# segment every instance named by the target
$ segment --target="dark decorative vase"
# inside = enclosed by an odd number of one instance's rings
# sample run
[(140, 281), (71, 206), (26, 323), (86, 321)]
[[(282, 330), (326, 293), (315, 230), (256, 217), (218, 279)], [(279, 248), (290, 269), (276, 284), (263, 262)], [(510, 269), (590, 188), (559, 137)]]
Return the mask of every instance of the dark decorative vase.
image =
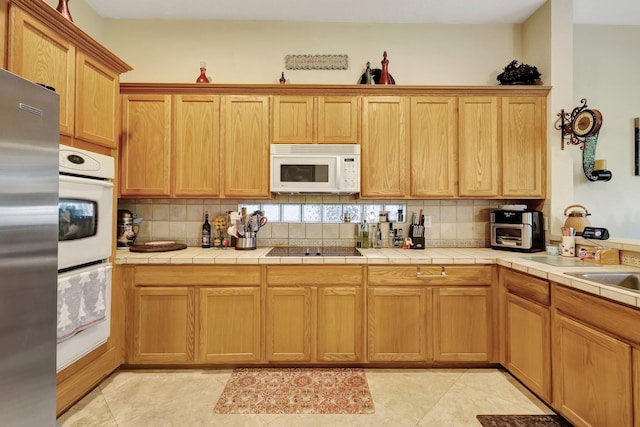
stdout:
[(209, 80), (207, 76), (206, 75), (206, 65), (203, 61), (203, 63), (201, 63), (200, 72), (200, 74), (196, 81), (196, 83), (209, 83)]
[(388, 71), (388, 65), (389, 61), (387, 59), (387, 53), (388, 52), (384, 51), (383, 56), (383, 60), (381, 61), (382, 69), (381, 74), (379, 80), (377, 84), (384, 85), (390, 85), (392, 84)]
[(284, 73), (283, 71), (279, 80), (280, 85), (281, 84), (285, 84), (286, 83), (286, 79), (284, 75)]
[(69, 0), (59, 0), (58, 6), (57, 6), (56, 10), (64, 17), (70, 21), (73, 22), (73, 20), (68, 7), (68, 1), (71, 1)]

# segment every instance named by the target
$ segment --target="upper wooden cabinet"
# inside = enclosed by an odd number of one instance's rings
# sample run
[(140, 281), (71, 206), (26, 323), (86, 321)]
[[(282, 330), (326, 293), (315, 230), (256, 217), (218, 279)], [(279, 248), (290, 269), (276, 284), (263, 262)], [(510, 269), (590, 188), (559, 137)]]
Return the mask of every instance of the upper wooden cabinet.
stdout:
[(545, 197), (546, 179), (546, 128), (545, 124), (546, 110), (546, 99), (541, 97), (519, 97), (502, 97), (502, 142), (501, 146), (502, 154), (502, 195), (506, 197), (532, 197), (541, 198)]
[(410, 195), (414, 197), (435, 197), (450, 198), (457, 195), (457, 125), (457, 98), (452, 96), (446, 97), (416, 96), (411, 98), (410, 152)]
[(120, 154), (120, 193), (124, 196), (166, 197), (171, 195), (170, 169), (171, 165), (171, 108), (172, 100), (170, 95), (126, 95), (122, 98), (123, 104), (122, 111), (123, 115)]
[(74, 105), (75, 93), (76, 49), (73, 44), (55, 31), (17, 7), (12, 6), (10, 10), (10, 21), (8, 55), (8, 69), (16, 74), (34, 82), (45, 84), (54, 88), (60, 97), (60, 133), (69, 136), (73, 136), (74, 128)]
[(360, 115), (360, 98), (352, 96), (296, 96), (278, 95), (273, 97), (272, 143), (355, 143), (359, 143)]
[(75, 116), (75, 137), (109, 147), (117, 147), (119, 124), (119, 78), (118, 74), (98, 61), (79, 50), (76, 56), (76, 83)]
[(123, 111), (120, 160), (121, 160), (121, 196), (168, 197), (218, 197), (221, 193), (220, 182), (219, 97), (212, 95), (175, 95), (131, 94), (122, 96)]
[(129, 66), (116, 57), (45, 3), (21, 0), (12, 0), (9, 4), (9, 19), (7, 43), (7, 69), (27, 79), (53, 87), (60, 96), (60, 126), (61, 142), (76, 146), (75, 139), (109, 148), (117, 148), (119, 121), (118, 108), (119, 74), (131, 70)]
[(220, 119), (220, 100), (218, 96), (210, 95), (175, 95), (174, 100), (174, 141), (172, 163), (174, 174), (174, 195), (180, 197), (217, 197), (221, 194), (219, 125)]
[(362, 171), (360, 196), (367, 198), (404, 198), (409, 194), (408, 164), (407, 158), (408, 140), (409, 98), (400, 96), (371, 96), (363, 98), (361, 157)]
[(464, 96), (459, 98), (459, 192), (460, 196), (494, 197), (499, 195), (498, 177), (499, 169), (499, 156), (498, 97), (470, 97)]
[(269, 197), (269, 96), (237, 96), (229, 95), (222, 98), (222, 107), (221, 166), (223, 173), (223, 197)]

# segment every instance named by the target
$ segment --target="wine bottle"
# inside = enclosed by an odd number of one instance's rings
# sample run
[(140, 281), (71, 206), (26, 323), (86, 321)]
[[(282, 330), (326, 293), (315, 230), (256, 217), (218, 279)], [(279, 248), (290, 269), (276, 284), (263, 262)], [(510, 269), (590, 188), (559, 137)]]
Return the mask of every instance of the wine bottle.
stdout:
[(210, 248), (211, 246), (211, 226), (208, 220), (208, 211), (205, 211), (204, 218), (204, 222), (202, 228), (202, 248)]

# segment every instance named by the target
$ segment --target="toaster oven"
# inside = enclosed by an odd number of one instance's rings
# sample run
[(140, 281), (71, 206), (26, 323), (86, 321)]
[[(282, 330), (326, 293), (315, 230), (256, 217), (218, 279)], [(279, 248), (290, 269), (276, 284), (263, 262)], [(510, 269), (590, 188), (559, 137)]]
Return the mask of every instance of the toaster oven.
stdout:
[(491, 213), (491, 248), (495, 249), (525, 252), (534, 252), (544, 250), (545, 243), (544, 236), (543, 217), (542, 212), (525, 210), (496, 210)]

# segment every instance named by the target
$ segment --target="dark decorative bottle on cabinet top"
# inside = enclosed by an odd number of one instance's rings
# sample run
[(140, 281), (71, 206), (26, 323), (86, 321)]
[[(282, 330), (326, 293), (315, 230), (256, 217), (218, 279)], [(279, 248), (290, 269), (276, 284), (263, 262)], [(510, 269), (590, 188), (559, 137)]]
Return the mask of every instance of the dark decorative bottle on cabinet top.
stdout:
[(388, 71), (388, 64), (389, 62), (387, 58), (387, 53), (388, 52), (384, 51), (383, 56), (383, 60), (381, 61), (382, 69), (378, 84), (383, 85), (390, 85), (392, 84)]
[(73, 21), (72, 17), (68, 8), (68, 1), (70, 0), (59, 0), (59, 2), (56, 9), (61, 15), (70, 21), (73, 22)]
[(281, 84), (285, 84), (286, 82), (285, 75), (284, 77), (284, 73), (283, 71), (279, 80), (280, 85)]
[(196, 81), (196, 83), (209, 83), (209, 79), (206, 75), (206, 63), (201, 61), (200, 66), (200, 74)]
[(202, 228), (202, 248), (210, 248), (211, 246), (211, 226), (208, 220), (209, 214), (208, 216), (208, 211), (205, 211), (204, 218), (204, 222)]

